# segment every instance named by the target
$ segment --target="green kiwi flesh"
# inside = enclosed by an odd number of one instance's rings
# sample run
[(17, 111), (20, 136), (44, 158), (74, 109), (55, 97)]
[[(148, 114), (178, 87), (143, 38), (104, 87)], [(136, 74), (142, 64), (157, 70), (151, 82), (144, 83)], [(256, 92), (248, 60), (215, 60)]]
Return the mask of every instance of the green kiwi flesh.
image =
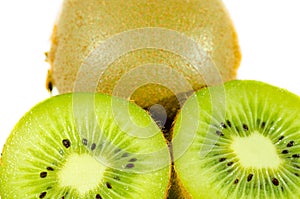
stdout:
[(170, 157), (167, 145), (161, 131), (146, 111), (131, 103), (121, 99), (100, 94), (78, 93), (74, 94), (66, 94), (53, 97), (42, 102), (31, 109), (15, 126), (4, 147), (0, 164), (0, 191), (2, 199), (20, 199), (45, 198), (66, 199), (70, 198), (83, 199), (96, 199), (141, 198), (165, 198), (170, 176)]
[(300, 199), (300, 98), (286, 90), (262, 82), (247, 80), (235, 80), (226, 83), (222, 86), (210, 87), (199, 91), (187, 100), (176, 120), (173, 130), (174, 134), (173, 142), (174, 166), (179, 179), (190, 197), (197, 199)]

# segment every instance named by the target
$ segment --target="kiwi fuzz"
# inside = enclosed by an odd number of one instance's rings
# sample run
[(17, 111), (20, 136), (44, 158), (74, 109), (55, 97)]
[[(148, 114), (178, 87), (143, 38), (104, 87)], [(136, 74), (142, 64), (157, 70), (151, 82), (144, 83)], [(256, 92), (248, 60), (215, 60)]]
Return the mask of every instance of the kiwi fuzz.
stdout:
[[(46, 84), (49, 91), (56, 87), (59, 93), (78, 92), (98, 92), (118, 96), (134, 102), (143, 108), (149, 110), (154, 105), (161, 105), (165, 110), (168, 120), (173, 121), (174, 117), (187, 97), (180, 94), (190, 93), (207, 85), (211, 86), (235, 79), (241, 56), (236, 33), (226, 8), (220, 0), (164, 1), (156, 0), (152, 1), (142, 0), (119, 1), (113, 0), (96, 1), (92, 0), (82, 1), (65, 0), (62, 6), (62, 10), (53, 29), (51, 50), (47, 54), (47, 59), (51, 65)], [(195, 64), (195, 58), (202, 59)], [(202, 49), (194, 49), (193, 46), (198, 46)], [(200, 66), (197, 63), (207, 63)], [(100, 59), (108, 55), (105, 59)]]
[(299, 160), (300, 156), (300, 119), (299, 115), (300, 109), (300, 97), (286, 90), (262, 82), (247, 80), (237, 80), (228, 82), (221, 86), (206, 88), (195, 93), (185, 104), (178, 115), (173, 130), (174, 135), (172, 142), (174, 166), (176, 173), (188, 196), (197, 199), (207, 198), (234, 199), (266, 198), (295, 199), (300, 197), (300, 164)]
[(126, 100), (96, 93), (71, 93), (52, 97), (38, 104), (22, 117), (15, 127), (7, 140), (3, 150), (0, 165), (0, 191), (2, 199), (37, 198), (62, 198), (67, 199), (76, 198), (80, 199), (87, 198), (166, 198), (171, 172), (171, 163), (168, 147), (161, 131), (146, 111)]

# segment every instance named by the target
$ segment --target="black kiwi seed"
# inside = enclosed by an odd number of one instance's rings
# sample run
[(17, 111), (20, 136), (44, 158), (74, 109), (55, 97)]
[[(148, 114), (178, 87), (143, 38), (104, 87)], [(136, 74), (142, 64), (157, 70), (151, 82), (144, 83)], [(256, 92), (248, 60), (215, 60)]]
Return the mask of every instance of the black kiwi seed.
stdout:
[(91, 146), (91, 150), (94, 150), (96, 148), (96, 144), (94, 142)]
[(131, 162), (136, 162), (137, 160), (137, 158), (132, 158), (128, 161)]
[(219, 162), (222, 162), (226, 160), (226, 158), (221, 158), (220, 157)]
[(130, 163), (131, 164), (128, 164), (127, 163), (126, 168), (130, 168), (129, 169), (134, 167), (134, 164)]
[(112, 185), (108, 182), (106, 182), (106, 185), (108, 189), (112, 189)]
[(282, 154), (288, 154), (288, 150), (284, 150), (283, 149)]
[(47, 192), (42, 192), (39, 196), (39, 198), (44, 198), (46, 196)]
[(217, 130), (216, 133), (218, 136), (224, 136), (224, 135), (221, 131)]
[(252, 180), (253, 176), (253, 174), (249, 174), (247, 178), (247, 181), (250, 182)]
[(272, 182), (275, 186), (278, 186), (279, 184), (279, 182), (277, 178), (274, 178), (273, 177)]
[(262, 119), (257, 119), (257, 126), (260, 128), (264, 129), (266, 124), (266, 122), (262, 121), (260, 120)]
[(101, 195), (99, 194), (97, 194), (96, 197), (96, 199), (102, 199)]
[(228, 120), (226, 120), (227, 125), (230, 127), (231, 127), (231, 122)]
[(291, 147), (294, 146), (294, 141), (290, 141), (287, 145), (287, 147)]
[(47, 172), (41, 172), (40, 175), (41, 178), (43, 178), (47, 177)]
[(84, 138), (82, 141), (83, 145), (85, 145), (85, 147), (88, 143), (87, 139)]
[(233, 164), (233, 162), (229, 162), (228, 161), (227, 166), (232, 166)]
[(220, 123), (221, 127), (226, 129), (227, 127), (225, 123), (222, 122)]
[(284, 138), (283, 134), (282, 136), (280, 136), (279, 140), (278, 138), (279, 141), (283, 139)]
[(266, 122), (262, 122), (261, 124), (261, 128), (265, 128)]
[(55, 170), (51, 167), (47, 167), (47, 170), (49, 171), (53, 171)]
[(235, 179), (234, 184), (237, 184), (239, 181), (239, 179)]
[(72, 145), (71, 144), (69, 140), (68, 139), (64, 139), (62, 142), (65, 147), (68, 148)]
[(291, 156), (294, 158), (299, 158), (300, 156), (300, 154), (295, 154)]
[(299, 174), (298, 173), (294, 173), (295, 175), (295, 176), (299, 177)]
[(243, 128), (246, 132), (247, 131), (249, 130), (248, 125), (244, 124), (243, 123)]

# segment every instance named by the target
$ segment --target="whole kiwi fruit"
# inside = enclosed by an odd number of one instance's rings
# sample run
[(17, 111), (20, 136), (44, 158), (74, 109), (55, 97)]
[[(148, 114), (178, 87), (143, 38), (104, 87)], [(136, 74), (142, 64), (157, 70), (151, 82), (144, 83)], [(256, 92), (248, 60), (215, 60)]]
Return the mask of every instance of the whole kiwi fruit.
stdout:
[(236, 71), (239, 65), (241, 56), (236, 33), (228, 13), (222, 2), (218, 0), (131, 0), (124, 1), (116, 0), (64, 0), (61, 11), (54, 26), (52, 38), (52, 45), (50, 50), (47, 54), (51, 67), (48, 74), (47, 83), (49, 90), (56, 87), (59, 93), (75, 92), (80, 91), (97, 92), (119, 96), (133, 101), (140, 106), (151, 111), (155, 115), (165, 114), (159, 118), (164, 125), (166, 121), (173, 118), (182, 104), (192, 91), (197, 90), (208, 85), (220, 84), (236, 77)]

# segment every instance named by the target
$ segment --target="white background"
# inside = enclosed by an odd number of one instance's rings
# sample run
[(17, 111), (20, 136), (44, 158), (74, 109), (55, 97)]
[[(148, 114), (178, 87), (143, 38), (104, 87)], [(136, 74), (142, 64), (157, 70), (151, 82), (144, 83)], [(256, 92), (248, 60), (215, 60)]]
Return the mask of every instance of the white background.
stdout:
[[(45, 88), (45, 80), (48, 67), (48, 64), (44, 62), (44, 53), (49, 49), (52, 26), (60, 8), (61, 0), (0, 0), (0, 91), (1, 95), (0, 100), (0, 150), (13, 127), (21, 117), (33, 106), (37, 103), (45, 99), (49, 96)], [(299, 49), (300, 43), (300, 5), (299, 0), (224, 0), (238, 33), (243, 56), (241, 65), (238, 74), (238, 79), (254, 79), (264, 81), (289, 90), (300, 95), (300, 80), (298, 70), (300, 66), (300, 53)]]

